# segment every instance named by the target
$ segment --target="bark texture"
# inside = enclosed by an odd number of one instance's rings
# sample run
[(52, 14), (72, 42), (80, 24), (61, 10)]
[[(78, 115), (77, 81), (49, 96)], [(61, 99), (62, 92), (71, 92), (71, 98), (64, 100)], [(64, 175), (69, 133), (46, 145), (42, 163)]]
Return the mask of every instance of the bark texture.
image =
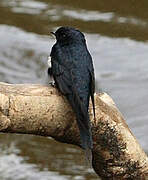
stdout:
[[(13, 85), (0, 83), (0, 132), (11, 133), (19, 133), (32, 134), (44, 136), (49, 136), (59, 141), (80, 146), (80, 140), (79, 133), (74, 114), (66, 99), (54, 88), (40, 85), (29, 85), (31, 84)], [(93, 167), (96, 173), (104, 180), (121, 180), (125, 179), (132, 180), (144, 180), (148, 179), (148, 157), (142, 149), (134, 136), (128, 127), (122, 115), (118, 110), (113, 101), (107, 94), (104, 93), (95, 95), (96, 113), (96, 119), (94, 122), (92, 107), (90, 104), (90, 114), (92, 125), (92, 129), (94, 145), (93, 152)]]

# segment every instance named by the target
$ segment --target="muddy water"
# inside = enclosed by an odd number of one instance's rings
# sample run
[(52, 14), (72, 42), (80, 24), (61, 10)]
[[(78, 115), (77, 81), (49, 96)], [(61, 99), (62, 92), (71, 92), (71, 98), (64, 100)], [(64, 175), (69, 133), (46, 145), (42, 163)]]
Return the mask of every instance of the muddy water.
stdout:
[[(45, 83), (45, 79), (47, 67), (47, 59), (54, 41), (53, 37), (49, 36), (49, 32), (54, 30), (60, 26), (71, 26), (76, 27), (85, 33), (89, 48), (94, 60), (97, 83), (97, 90), (100, 89), (110, 94), (123, 114), (126, 119), (128, 124), (146, 152), (148, 152), (148, 65), (148, 10), (148, 2), (145, 0), (126, 1), (120, 2), (116, 0), (92, 1), (87, 0), (83, 1), (78, 0), (74, 2), (66, 0), (61, 1), (39, 0), (0, 0), (0, 81), (11, 83)], [(85, 166), (81, 150), (74, 146), (58, 143), (51, 139), (24, 135), (6, 135), (0, 134), (0, 179), (3, 180), (68, 180), (94, 180), (98, 178), (93, 171)]]

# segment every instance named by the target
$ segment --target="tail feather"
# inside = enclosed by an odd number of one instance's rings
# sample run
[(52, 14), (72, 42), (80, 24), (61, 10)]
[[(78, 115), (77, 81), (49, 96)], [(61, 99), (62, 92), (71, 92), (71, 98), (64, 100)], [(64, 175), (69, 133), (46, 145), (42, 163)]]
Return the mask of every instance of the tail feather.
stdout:
[(83, 124), (80, 118), (78, 119), (77, 120), (80, 133), (81, 143), (83, 149), (89, 149), (87, 148), (92, 149), (93, 148), (92, 135), (90, 128), (90, 126), (87, 130), (86, 128)]
[[(81, 145), (83, 149), (88, 151), (88, 150), (92, 151), (91, 150), (93, 147), (92, 135), (91, 130), (90, 122), (87, 106), (85, 106), (76, 93), (72, 93), (74, 94), (72, 95), (67, 96), (68, 99), (72, 107), (76, 114), (77, 123), (79, 128), (81, 141)], [(86, 154), (88, 154), (87, 152)], [(90, 157), (89, 159), (91, 159)]]
[(86, 159), (86, 164), (91, 167), (92, 165), (92, 152), (93, 144), (91, 131), (90, 129), (88, 133), (88, 129), (87, 132), (83, 125), (82, 122), (81, 124), (79, 120), (78, 122), (78, 126), (80, 131), (81, 145), (81, 146), (84, 150), (85, 155)]
[(66, 96), (74, 111), (76, 115), (76, 118), (78, 126), (80, 133), (81, 147), (84, 149), (87, 161), (91, 166), (92, 162), (92, 152), (91, 152), (93, 148), (93, 143), (91, 130), (91, 126), (89, 117), (88, 108), (88, 104), (85, 104), (90, 102), (86, 101), (84, 103), (84, 101), (80, 99), (79, 95), (77, 90), (73, 87), (72, 92), (74, 93), (70, 94), (66, 94), (68, 95)]

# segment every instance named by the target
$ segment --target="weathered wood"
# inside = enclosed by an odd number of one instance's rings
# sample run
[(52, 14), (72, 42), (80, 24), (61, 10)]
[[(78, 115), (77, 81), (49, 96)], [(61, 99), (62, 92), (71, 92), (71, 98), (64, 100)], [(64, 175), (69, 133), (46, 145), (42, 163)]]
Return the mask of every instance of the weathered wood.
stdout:
[[(0, 83), (0, 131), (7, 133), (19, 133), (32, 134), (44, 136), (49, 136), (59, 141), (80, 146), (80, 141), (79, 132), (76, 123), (75, 116), (67, 101), (55, 88), (39, 85), (28, 85), (30, 84), (14, 85)], [(93, 167), (95, 171), (102, 179), (112, 180), (132, 179), (143, 180), (148, 179), (148, 158), (142, 149), (134, 136), (128, 127), (123, 117), (112, 100), (107, 94), (103, 93), (95, 95), (96, 113), (96, 122), (94, 121), (92, 107), (90, 104), (90, 114), (92, 125), (93, 139), (94, 143), (93, 154)]]

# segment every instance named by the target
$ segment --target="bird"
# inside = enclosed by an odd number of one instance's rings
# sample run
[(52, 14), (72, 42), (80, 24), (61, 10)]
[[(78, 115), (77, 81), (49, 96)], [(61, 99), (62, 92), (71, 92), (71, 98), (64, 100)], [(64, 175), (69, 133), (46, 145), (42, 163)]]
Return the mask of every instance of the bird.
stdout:
[(80, 134), (81, 146), (84, 150), (87, 157), (86, 157), (89, 162), (93, 161), (92, 160), (92, 155), (93, 143), (89, 113), (88, 108), (89, 110), (89, 104), (90, 96), (92, 101), (94, 117), (95, 117), (95, 104), (94, 100), (95, 84), (95, 79), (93, 63), (92, 58), (88, 50), (84, 34), (77, 29), (70, 27), (60, 27), (55, 32), (51, 32), (56, 38), (56, 42), (53, 46), (48, 61), (49, 66), (48, 71), (49, 76), (53, 78), (55, 86), (67, 99), (73, 110), (76, 116), (76, 119)]

